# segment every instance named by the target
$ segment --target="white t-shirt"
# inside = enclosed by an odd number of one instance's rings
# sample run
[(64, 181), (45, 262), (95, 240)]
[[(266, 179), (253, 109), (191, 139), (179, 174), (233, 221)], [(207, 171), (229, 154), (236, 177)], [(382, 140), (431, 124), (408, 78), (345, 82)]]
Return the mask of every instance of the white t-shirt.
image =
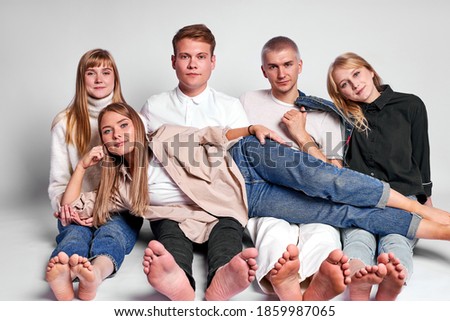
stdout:
[[(286, 112), (292, 109), (299, 109), (293, 104), (287, 104), (277, 99), (271, 94), (271, 90), (258, 90), (248, 92), (242, 95), (240, 99), (243, 106), (251, 123), (256, 124), (261, 124), (277, 132), (285, 141), (292, 142), (295, 148), (299, 148), (293, 141), (286, 126), (282, 123), (281, 119)], [(312, 111), (307, 113), (306, 130), (315, 140), (323, 154), (329, 159), (342, 159), (343, 151), (343, 136), (340, 123), (339, 118), (331, 112)]]

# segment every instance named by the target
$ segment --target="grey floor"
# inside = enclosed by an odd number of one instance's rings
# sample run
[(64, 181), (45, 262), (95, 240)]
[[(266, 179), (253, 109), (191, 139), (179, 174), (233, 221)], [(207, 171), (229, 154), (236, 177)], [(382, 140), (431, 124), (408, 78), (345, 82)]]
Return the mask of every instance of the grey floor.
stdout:
[[(2, 263), (0, 267), (1, 282), (0, 291), (0, 301), (51, 301), (55, 299), (43, 277), (48, 258), (54, 246), (54, 238), (56, 234), (56, 224), (47, 201), (43, 200), (41, 204), (19, 206), (12, 208), (2, 208), (2, 223), (0, 227), (0, 242), (2, 249)], [(440, 241), (420, 240), (415, 250), (415, 270), (409, 285), (402, 292), (398, 298), (399, 301), (433, 301), (450, 300), (450, 242)], [(138, 242), (131, 254), (127, 256), (121, 269), (115, 277), (106, 280), (99, 289), (96, 300), (101, 301), (143, 301), (152, 300), (163, 301), (168, 299), (158, 293), (148, 284), (141, 265), (144, 248), (152, 236), (148, 223), (145, 222)], [(197, 280), (197, 291), (196, 300), (203, 300), (205, 280), (205, 261), (202, 253), (196, 253), (195, 258), (194, 273)], [(233, 300), (260, 301), (272, 301), (277, 299), (262, 293), (255, 282), (247, 290), (233, 298)], [(439, 202), (441, 208), (450, 209), (450, 200), (443, 197), (437, 202), (435, 196), (435, 205)], [(345, 296), (341, 295), (334, 300), (344, 300)]]

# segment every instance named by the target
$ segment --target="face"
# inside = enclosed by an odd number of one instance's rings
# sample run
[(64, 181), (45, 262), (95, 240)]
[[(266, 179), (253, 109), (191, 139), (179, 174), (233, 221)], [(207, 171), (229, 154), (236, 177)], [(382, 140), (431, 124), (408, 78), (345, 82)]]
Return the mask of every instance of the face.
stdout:
[(115, 112), (106, 112), (103, 116), (100, 126), (101, 130), (101, 138), (106, 147), (110, 153), (116, 155), (121, 156), (125, 156), (129, 153), (133, 151), (134, 147), (135, 136), (134, 131), (134, 125), (130, 119), (122, 115)]
[(278, 98), (293, 92), (297, 93), (297, 84), (298, 76), (301, 72), (302, 68), (302, 61), (297, 56), (295, 50), (290, 49), (284, 49), (280, 51), (270, 51), (265, 54), (261, 68), (265, 77), (267, 78), (271, 86), (273, 95)]
[(380, 96), (380, 95), (373, 81), (374, 73), (365, 67), (360, 67), (351, 69), (337, 68), (333, 71), (332, 76), (341, 95), (347, 99), (356, 102), (371, 103)]
[(207, 83), (215, 66), (215, 56), (211, 54), (211, 46), (207, 43), (190, 39), (184, 38), (176, 44), (177, 51), (176, 55), (172, 56), (172, 67), (175, 69), (177, 77), (179, 81), (179, 86), (183, 93), (192, 97), (198, 95), (207, 87)]
[(96, 99), (100, 99), (105, 97), (111, 94), (114, 89), (115, 78), (114, 74), (113, 69), (109, 67), (102, 66), (100, 67), (92, 67), (87, 69), (84, 75), (84, 79), (88, 95)]

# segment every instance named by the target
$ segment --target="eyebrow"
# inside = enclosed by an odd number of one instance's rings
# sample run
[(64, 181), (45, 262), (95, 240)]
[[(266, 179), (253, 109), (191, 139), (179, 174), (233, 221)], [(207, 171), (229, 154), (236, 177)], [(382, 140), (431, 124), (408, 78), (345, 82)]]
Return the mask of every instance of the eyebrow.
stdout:
[[(115, 123), (118, 124), (119, 124), (125, 121), (126, 121), (130, 120), (128, 118), (124, 118)], [(104, 126), (100, 129), (104, 130), (106, 128), (110, 128), (113, 126), (107, 125)]]

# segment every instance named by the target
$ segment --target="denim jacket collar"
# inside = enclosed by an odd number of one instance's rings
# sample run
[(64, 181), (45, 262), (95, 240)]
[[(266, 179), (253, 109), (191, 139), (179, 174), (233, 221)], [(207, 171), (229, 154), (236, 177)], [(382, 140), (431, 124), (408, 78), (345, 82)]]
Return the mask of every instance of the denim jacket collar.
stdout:
[(295, 104), (299, 108), (303, 106), (306, 110), (317, 110), (321, 111), (332, 112), (336, 114), (339, 118), (344, 128), (345, 141), (344, 150), (344, 162), (345, 160), (345, 156), (348, 150), (351, 135), (354, 127), (351, 121), (344, 115), (342, 111), (335, 106), (333, 102), (327, 100), (319, 97), (307, 95), (299, 90), (299, 97), (296, 99)]

